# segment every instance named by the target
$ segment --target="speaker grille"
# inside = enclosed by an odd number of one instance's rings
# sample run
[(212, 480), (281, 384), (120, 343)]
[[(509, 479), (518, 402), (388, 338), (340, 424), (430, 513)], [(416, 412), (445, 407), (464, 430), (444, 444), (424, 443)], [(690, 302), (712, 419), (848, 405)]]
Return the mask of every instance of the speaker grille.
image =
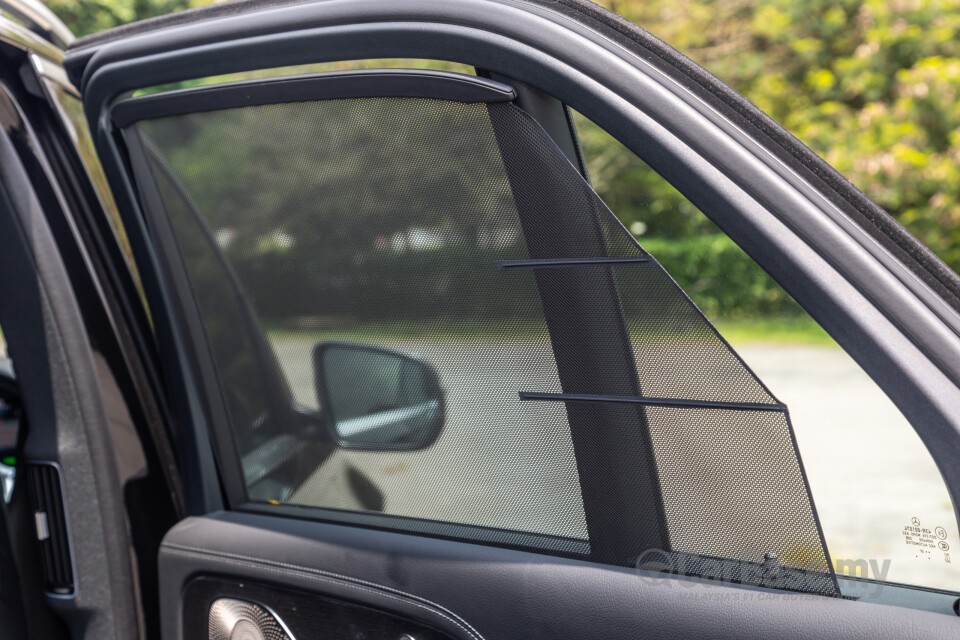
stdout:
[(262, 606), (246, 601), (221, 597), (211, 605), (209, 615), (209, 640), (294, 640), (291, 634), (273, 612)]

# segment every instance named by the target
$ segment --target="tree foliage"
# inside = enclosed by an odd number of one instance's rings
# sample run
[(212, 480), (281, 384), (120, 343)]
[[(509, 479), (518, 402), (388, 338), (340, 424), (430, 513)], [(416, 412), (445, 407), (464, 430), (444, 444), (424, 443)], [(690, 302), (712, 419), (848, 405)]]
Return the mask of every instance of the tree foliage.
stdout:
[(948, 0), (722, 0), (706, 3), (689, 0), (610, 1), (606, 5), (675, 46), (738, 90), (805, 142), (917, 235), (955, 269), (960, 266), (960, 0)]
[[(665, 40), (723, 79), (794, 133), (892, 214), (953, 267), (960, 267), (960, 0), (671, 0), (608, 0), (602, 3)], [(711, 226), (690, 204), (604, 133), (584, 122), (583, 140), (596, 188), (628, 226), (656, 238), (682, 238), (711, 232)], [(47, 0), (78, 35), (210, 1), (204, 0)]]
[(211, 0), (43, 0), (45, 4), (57, 14), (78, 37), (130, 22), (158, 16), (196, 6), (211, 4)]

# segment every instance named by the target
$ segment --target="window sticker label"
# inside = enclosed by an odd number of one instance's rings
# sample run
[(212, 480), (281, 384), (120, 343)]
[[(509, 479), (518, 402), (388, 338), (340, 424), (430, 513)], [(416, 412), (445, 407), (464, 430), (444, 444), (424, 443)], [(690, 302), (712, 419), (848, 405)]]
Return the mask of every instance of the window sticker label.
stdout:
[(903, 535), (907, 546), (914, 549), (916, 558), (931, 560), (942, 561), (947, 564), (951, 564), (950, 549), (950, 544), (947, 539), (948, 535), (946, 529), (940, 525), (933, 528), (922, 525), (918, 517), (913, 517), (910, 523), (903, 527)]

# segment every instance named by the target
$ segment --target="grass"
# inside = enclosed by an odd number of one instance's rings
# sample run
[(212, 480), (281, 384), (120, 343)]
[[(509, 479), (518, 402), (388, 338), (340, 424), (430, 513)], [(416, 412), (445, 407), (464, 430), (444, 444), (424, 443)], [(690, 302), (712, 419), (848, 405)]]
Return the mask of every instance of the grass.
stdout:
[[(271, 327), (266, 331), (271, 339), (320, 341), (325, 340), (372, 341), (387, 338), (397, 339), (420, 338), (429, 333), (433, 339), (444, 342), (457, 342), (467, 340), (493, 340), (502, 339), (503, 324), (437, 324), (428, 328), (422, 325), (371, 323), (348, 329), (338, 327), (327, 330), (317, 329), (300, 330), (281, 327)], [(715, 323), (719, 331), (733, 346), (754, 345), (797, 345), (830, 346), (836, 344), (811, 318), (786, 318), (724, 319)], [(543, 325), (529, 322), (515, 322), (505, 333), (520, 341), (544, 336)]]

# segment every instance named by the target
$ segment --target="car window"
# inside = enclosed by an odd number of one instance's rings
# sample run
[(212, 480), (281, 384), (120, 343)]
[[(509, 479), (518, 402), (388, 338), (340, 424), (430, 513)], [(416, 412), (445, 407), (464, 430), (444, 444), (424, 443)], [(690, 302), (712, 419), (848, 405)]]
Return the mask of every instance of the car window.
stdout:
[[(558, 385), (543, 318), (529, 312), (538, 299), (535, 284), (527, 277), (496, 269), (498, 258), (519, 257), (520, 229), (502, 222), (513, 205), (503, 168), (487, 160), (499, 154), (490, 127), (474, 131), (485, 105), (439, 107), (430, 101), (378, 100), (368, 113), (353, 101), (332, 101), (318, 114), (314, 105), (291, 104), (147, 121), (141, 127), (148, 144), (158, 150), (154, 174), (179, 242), (218, 365), (251, 498), (289, 503), (390, 512), (398, 515), (549, 535), (584, 543), (586, 530), (570, 436), (563, 432), (563, 406), (538, 406), (515, 401), (505, 408), (498, 402), (505, 381), (514, 399), (522, 388), (554, 388)], [(317, 344), (373, 345), (431, 363), (445, 388), (448, 421), (464, 425), (463, 436), (449, 433), (430, 449), (415, 452), (313, 451), (303, 477), (289, 478), (271, 471), (284, 463), (273, 452), (293, 453), (290, 442), (305, 443), (261, 419), (271, 411), (259, 347), (237, 317), (259, 327), (295, 402), (311, 410), (320, 409), (314, 353)], [(451, 125), (469, 133), (452, 148), (428, 142)], [(218, 175), (219, 189), (201, 186), (228, 164), (243, 168), (243, 176)], [(314, 140), (322, 139), (330, 153), (318, 167)], [(237, 281), (250, 298), (238, 299), (223, 281)], [(352, 416), (350, 400), (339, 402), (337, 416)], [(399, 122), (398, 135), (390, 136), (380, 122)], [(248, 137), (255, 122), (266, 137), (256, 141)], [(322, 130), (305, 135), (300, 126), (310, 123)], [(360, 145), (356, 137), (390, 142)], [(277, 287), (283, 279), (297, 282), (293, 287)], [(351, 130), (337, 131), (338, 123), (351, 123)], [(493, 314), (506, 320), (505, 324), (488, 321)], [(240, 153), (245, 162), (226, 162)], [(473, 251), (461, 249), (468, 237)], [(498, 488), (512, 486), (509, 496)]]
[(229, 424), (229, 445), (241, 466), (246, 499), (265, 507), (321, 508), (301, 515), (478, 540), (630, 565), (654, 545), (698, 574), (749, 582), (739, 564), (734, 577), (709, 559), (732, 559), (762, 569), (772, 562), (804, 576), (798, 590), (837, 593), (786, 407), (729, 345), (660, 264), (617, 219), (534, 119), (512, 103), (393, 97), (299, 101), (191, 112), (179, 101), (176, 116), (149, 115), (124, 128), (145, 203), (172, 269), (181, 272), (205, 339), (196, 345), (212, 358)]
[(960, 541), (953, 505), (936, 465), (909, 422), (867, 374), (781, 288), (701, 212), (644, 163), (595, 124), (576, 113), (576, 121), (593, 186), (647, 250), (654, 254), (770, 389), (788, 408), (833, 565), (838, 573), (946, 589), (956, 589), (960, 575), (954, 554)]

